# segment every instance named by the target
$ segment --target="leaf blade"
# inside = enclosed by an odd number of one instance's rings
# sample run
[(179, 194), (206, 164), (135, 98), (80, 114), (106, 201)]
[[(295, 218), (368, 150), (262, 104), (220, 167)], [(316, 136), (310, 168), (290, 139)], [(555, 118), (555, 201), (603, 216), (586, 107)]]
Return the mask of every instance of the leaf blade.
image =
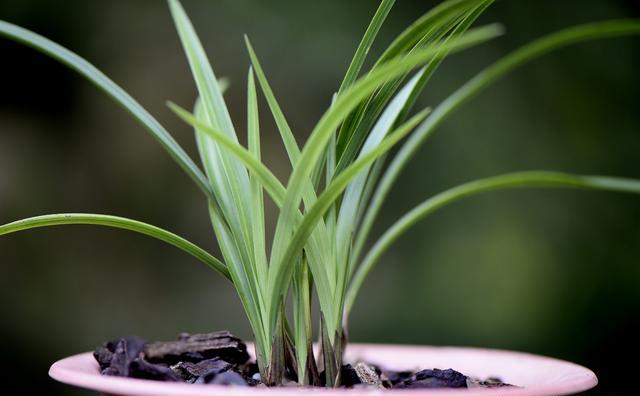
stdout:
[[(297, 143), (289, 125), (276, 99), (253, 47), (250, 42), (249, 38), (245, 35), (245, 41), (248, 53), (263, 93), (266, 99), (279, 132), (284, 144), (290, 163), (295, 167), (301, 154)], [(309, 262), (315, 277), (323, 277), (331, 276), (332, 272), (318, 263), (330, 263), (332, 259), (327, 255), (330, 250), (330, 243), (324, 221), (318, 223), (318, 228), (315, 230), (308, 253)], [(313, 183), (309, 180), (304, 180), (302, 188), (302, 196), (305, 206), (310, 206), (314, 204), (317, 198)], [(275, 241), (280, 239), (280, 233), (274, 240), (274, 246), (278, 243)], [(327, 285), (332, 285), (336, 282), (329, 281)], [(323, 273), (318, 273), (319, 270), (327, 272)], [(324, 283), (321, 279), (318, 283)]]
[(394, 4), (396, 0), (382, 0), (375, 14), (365, 32), (365, 33), (358, 46), (338, 91), (338, 95), (353, 84), (356, 80), (369, 51), (381, 27)]
[(230, 279), (226, 265), (203, 249), (183, 238), (175, 234), (156, 226), (151, 225), (140, 221), (117, 216), (96, 214), (78, 213), (63, 213), (38, 216), (23, 219), (9, 223), (0, 226), (0, 235), (8, 234), (35, 228), (64, 225), (96, 225), (122, 229), (138, 233), (149, 236), (169, 244), (182, 250), (190, 254), (227, 278)]
[[(389, 150), (411, 131), (428, 113), (428, 108), (413, 117), (388, 136), (383, 142), (355, 162), (339, 175), (333, 181), (318, 198), (316, 202), (306, 213), (287, 246), (279, 267), (280, 271), (274, 273), (274, 279), (269, 278), (275, 285), (270, 284), (271, 290), (277, 290), (278, 283), (286, 283), (288, 275), (287, 271), (290, 271), (296, 255), (305, 244), (316, 224), (322, 217), (354, 177), (377, 158)], [(339, 320), (338, 312), (333, 305), (333, 299), (328, 306), (322, 306), (324, 317), (331, 329), (335, 328)], [(333, 344), (334, 334), (328, 334)], [(280, 302), (273, 299), (272, 304)]]
[(218, 130), (206, 124), (199, 120), (193, 115), (181, 107), (169, 101), (168, 105), (172, 111), (186, 123), (206, 134), (217, 142), (238, 158), (258, 179), (260, 183), (264, 186), (277, 206), (281, 206), (284, 199), (286, 189), (269, 169), (256, 158), (253, 153), (243, 147)]
[[(230, 228), (247, 277), (248, 285), (254, 298), (263, 309), (264, 305), (255, 268), (253, 246), (251, 235), (252, 225), (250, 196), (251, 190), (248, 175), (245, 168), (237, 160), (218, 148), (216, 143), (207, 137), (198, 136), (198, 145), (213, 191), (221, 205), (222, 213)], [(228, 138), (237, 142), (237, 137), (217, 78), (192, 23), (178, 0), (169, 0), (169, 7), (181, 42), (200, 96), (200, 100), (195, 113), (209, 124), (218, 127)]]
[(598, 22), (575, 26), (546, 35), (515, 50), (483, 70), (444, 100), (403, 145), (386, 170), (374, 194), (357, 236), (354, 250), (361, 252), (384, 201), (401, 172), (420, 146), (432, 135), (436, 128), (456, 110), (473, 97), (494, 82), (511, 71), (551, 51), (576, 43), (596, 39), (640, 34), (640, 20), (613, 20), (612, 21)]
[(451, 188), (428, 199), (408, 212), (395, 222), (377, 241), (362, 262), (354, 276), (347, 293), (345, 309), (348, 314), (363, 283), (364, 279), (381, 256), (392, 243), (412, 226), (425, 217), (440, 208), (465, 197), (493, 190), (529, 187), (560, 187), (593, 189), (640, 194), (640, 180), (599, 176), (584, 176), (558, 172), (538, 171), (525, 171), (512, 173), (476, 180)]
[[(298, 205), (304, 185), (323, 151), (328, 140), (335, 129), (358, 103), (376, 88), (380, 83), (397, 76), (425, 62), (441, 48), (429, 48), (418, 51), (399, 60), (390, 62), (378, 68), (356, 83), (342, 95), (337, 98), (335, 104), (323, 116), (310, 136), (301, 154), (300, 158), (289, 179), (286, 196), (278, 219), (272, 252), (269, 282), (269, 295), (279, 299), (283, 298), (287, 277), (283, 268), (285, 264), (282, 259), (285, 247), (295, 226), (293, 215), (293, 211)], [(464, 48), (490, 39), (500, 34), (502, 30), (496, 25), (490, 25), (476, 30), (447, 45), (450, 50), (460, 50)], [(278, 304), (273, 301), (269, 304), (274, 310)]]
[(29, 46), (38, 51), (58, 61), (77, 72), (104, 92), (119, 104), (135, 118), (161, 145), (196, 184), (208, 197), (212, 197), (212, 193), (204, 174), (163, 126), (134, 99), (130, 95), (98, 69), (86, 60), (73, 52), (50, 40), (31, 31), (5, 21), (0, 21), (0, 35)]
[[(268, 271), (266, 253), (265, 226), (264, 207), (263, 187), (258, 178), (254, 175), (250, 175), (252, 201), (253, 219), (253, 236), (255, 260), (260, 279), (267, 279)], [(261, 160), (261, 150), (260, 133), (259, 116), (256, 90), (253, 71), (250, 66), (247, 81), (247, 133), (248, 147), (249, 151), (259, 163)], [(264, 287), (264, 282), (260, 282), (259, 286)]]

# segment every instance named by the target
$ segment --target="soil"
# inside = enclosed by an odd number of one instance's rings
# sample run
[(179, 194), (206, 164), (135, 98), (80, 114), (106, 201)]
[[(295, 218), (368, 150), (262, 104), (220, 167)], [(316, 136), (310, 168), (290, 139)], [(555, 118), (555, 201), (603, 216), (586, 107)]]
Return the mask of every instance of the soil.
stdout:
[[(172, 382), (242, 386), (266, 386), (261, 383), (256, 363), (251, 361), (244, 342), (227, 331), (220, 331), (206, 334), (180, 334), (176, 341), (160, 342), (148, 342), (142, 338), (133, 336), (107, 342), (95, 350), (94, 356), (98, 362), (103, 375), (116, 376)], [(513, 386), (502, 382), (499, 378), (478, 379), (470, 377), (452, 369), (428, 369), (417, 371), (395, 371), (362, 362), (343, 365), (341, 369), (341, 387), (352, 388), (367, 387), (385, 389), (448, 388), (467, 388), (482, 387), (489, 388)], [(285, 386), (298, 386), (294, 378), (287, 380)]]

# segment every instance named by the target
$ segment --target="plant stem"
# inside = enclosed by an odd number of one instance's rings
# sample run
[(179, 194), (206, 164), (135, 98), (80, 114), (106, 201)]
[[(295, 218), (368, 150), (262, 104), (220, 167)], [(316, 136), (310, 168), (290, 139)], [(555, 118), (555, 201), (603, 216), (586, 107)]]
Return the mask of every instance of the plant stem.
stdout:
[(269, 359), (267, 372), (266, 376), (263, 376), (263, 382), (268, 386), (281, 385), (283, 381), (285, 368), (285, 340), (283, 318), (284, 318), (283, 311), (284, 309), (282, 304), (278, 314), (275, 331), (273, 336), (272, 343), (271, 355)]
[(321, 351), (323, 360), (325, 379), (325, 387), (338, 387), (341, 382), (340, 374), (343, 358), (342, 354), (343, 348), (343, 340), (341, 331), (336, 332), (334, 339), (334, 344), (332, 344), (328, 333), (327, 324), (323, 318), (321, 318)]

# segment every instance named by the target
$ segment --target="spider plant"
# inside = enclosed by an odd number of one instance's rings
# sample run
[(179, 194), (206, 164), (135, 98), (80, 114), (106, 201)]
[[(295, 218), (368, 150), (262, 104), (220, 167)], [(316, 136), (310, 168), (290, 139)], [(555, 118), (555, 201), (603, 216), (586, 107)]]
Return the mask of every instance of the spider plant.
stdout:
[[(365, 73), (362, 69), (373, 42), (395, 0), (381, 1), (332, 100), (303, 146), (299, 145), (248, 38), (246, 44), (251, 63), (247, 78), (247, 147), (241, 146), (224, 99), (225, 85), (214, 72), (193, 27), (178, 0), (169, 0), (169, 6), (199, 93), (192, 112), (170, 102), (169, 107), (194, 129), (203, 170), (188, 156), (167, 130), (125, 91), (82, 57), (41, 36), (11, 23), (0, 21), (0, 34), (39, 50), (77, 71), (123, 107), (157, 140), (202, 192), (207, 201), (210, 219), (223, 259), (219, 259), (184, 238), (163, 229), (136, 220), (100, 214), (63, 213), (26, 218), (0, 226), (0, 235), (39, 227), (72, 224), (89, 224), (120, 228), (145, 234), (182, 249), (230, 280), (237, 291), (255, 338), (255, 350), (262, 380), (268, 385), (280, 385), (286, 372), (295, 374), (300, 384), (335, 386), (340, 383), (340, 369), (346, 341), (348, 316), (364, 280), (390, 244), (420, 220), (436, 210), (464, 197), (492, 190), (527, 187), (569, 187), (640, 193), (640, 180), (539, 171), (511, 173), (465, 183), (431, 197), (401, 217), (371, 245), (367, 245), (377, 214), (403, 168), (439, 125), (466, 102), (507, 73), (551, 51), (573, 44), (594, 39), (640, 34), (640, 22), (633, 20), (604, 21), (569, 28), (543, 37), (516, 50), (487, 67), (437, 105), (434, 110), (412, 111), (417, 98), (447, 56), (499, 36), (503, 30), (496, 24), (471, 29), (471, 25), (494, 0), (447, 0), (422, 16), (401, 32)], [(262, 162), (257, 85), (264, 96), (284, 144), (293, 170), (284, 186)], [(273, 241), (265, 240), (265, 198), (273, 201), (279, 210)], [(322, 351), (317, 359), (312, 348), (313, 330), (311, 302), (315, 294), (320, 308), (319, 338)], [(390, 159), (391, 148), (403, 141), (400, 149)]]

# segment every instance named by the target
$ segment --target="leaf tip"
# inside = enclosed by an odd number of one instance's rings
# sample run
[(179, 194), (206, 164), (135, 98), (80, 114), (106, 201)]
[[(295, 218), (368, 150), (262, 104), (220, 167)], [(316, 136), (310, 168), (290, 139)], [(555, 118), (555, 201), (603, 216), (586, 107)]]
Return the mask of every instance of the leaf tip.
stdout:
[(169, 108), (173, 110), (178, 107), (178, 105), (174, 103), (174, 102), (170, 100), (166, 100), (165, 103), (165, 105)]
[(490, 27), (493, 32), (496, 36), (500, 36), (505, 34), (506, 33), (506, 29), (504, 25), (496, 22), (489, 25), (488, 27)]
[(251, 43), (249, 38), (247, 34), (245, 32), (244, 37), (245, 45), (249, 53), (250, 57), (254, 58), (254, 51)]
[(182, 7), (179, 1), (180, 0), (167, 0), (167, 2), (171, 12), (174, 13), (180, 11), (182, 11)]
[(191, 115), (188, 111), (183, 108), (175, 103), (171, 101), (167, 101), (166, 103), (170, 110), (176, 115), (184, 121), (188, 122), (189, 119)]
[(430, 107), (426, 107), (418, 113), (418, 118), (422, 119), (426, 118), (426, 116), (432, 112), (432, 108)]

